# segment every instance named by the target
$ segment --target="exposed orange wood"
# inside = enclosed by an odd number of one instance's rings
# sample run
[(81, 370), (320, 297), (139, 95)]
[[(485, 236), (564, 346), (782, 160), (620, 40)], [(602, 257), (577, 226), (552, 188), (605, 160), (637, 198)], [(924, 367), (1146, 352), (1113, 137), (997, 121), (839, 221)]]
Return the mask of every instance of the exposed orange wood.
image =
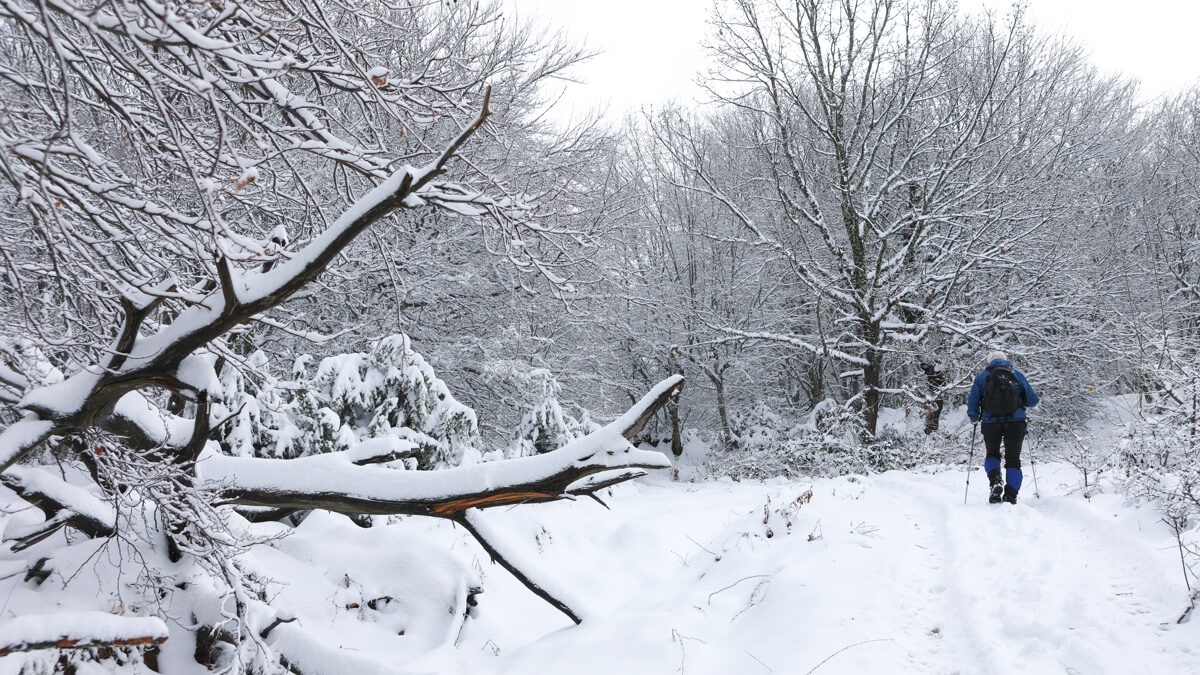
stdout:
[(559, 499), (557, 495), (544, 492), (526, 491), (522, 492), (506, 492), (488, 495), (463, 498), (439, 504), (433, 507), (433, 512), (440, 516), (452, 516), (474, 507), (493, 506), (531, 501), (541, 501)]

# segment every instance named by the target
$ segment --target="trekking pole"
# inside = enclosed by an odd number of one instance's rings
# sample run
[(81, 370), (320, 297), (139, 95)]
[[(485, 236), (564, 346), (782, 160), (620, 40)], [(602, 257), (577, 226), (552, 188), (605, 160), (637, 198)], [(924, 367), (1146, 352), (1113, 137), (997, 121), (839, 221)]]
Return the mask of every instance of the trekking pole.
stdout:
[[(972, 423), (972, 439), (970, 447), (969, 461), (968, 463), (966, 481), (966, 487), (964, 493), (964, 505), (968, 504), (968, 499), (970, 479), (973, 466), (973, 455), (978, 427), (978, 424)], [(1036, 484), (1035, 486), (1035, 493), (1036, 491)]]

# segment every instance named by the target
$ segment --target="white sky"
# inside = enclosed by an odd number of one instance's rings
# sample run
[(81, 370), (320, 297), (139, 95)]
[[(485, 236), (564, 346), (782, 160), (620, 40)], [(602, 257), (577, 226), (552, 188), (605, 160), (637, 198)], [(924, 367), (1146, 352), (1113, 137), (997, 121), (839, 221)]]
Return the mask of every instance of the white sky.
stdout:
[[(602, 106), (618, 118), (624, 109), (659, 104), (672, 99), (688, 101), (699, 93), (694, 83), (696, 74), (707, 66), (701, 43), (709, 29), (705, 23), (712, 0), (506, 0), (520, 15), (540, 17), (541, 21), (563, 28), (572, 38), (580, 38), (603, 52), (574, 73), (584, 83), (567, 85), (558, 115), (568, 117), (572, 109)], [(1143, 98), (1153, 98), (1200, 82), (1200, 0), (1032, 0), (1029, 5), (1036, 25), (1072, 35), (1091, 52), (1095, 63), (1104, 70), (1124, 72), (1142, 81)], [(985, 7), (1007, 12), (1012, 0), (959, 0), (963, 10), (972, 11)]]

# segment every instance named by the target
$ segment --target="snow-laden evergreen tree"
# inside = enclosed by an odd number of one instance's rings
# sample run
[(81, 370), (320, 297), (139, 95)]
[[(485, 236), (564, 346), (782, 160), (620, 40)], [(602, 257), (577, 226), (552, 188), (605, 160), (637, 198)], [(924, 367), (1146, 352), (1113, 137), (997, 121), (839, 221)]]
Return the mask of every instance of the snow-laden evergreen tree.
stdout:
[(560, 401), (561, 386), (550, 370), (543, 368), (529, 370), (525, 375), (531, 389), (540, 393), (532, 407), (525, 412), (515, 430), (512, 453), (521, 456), (550, 452), (595, 430), (597, 426), (589, 420), (585, 410), (578, 418), (565, 411)]
[[(267, 379), (270, 385), (250, 387), (240, 372), (231, 368), (223, 378), (225, 401), (213, 407), (214, 416), (232, 415), (231, 422), (219, 428), (216, 436), (224, 451), (233, 455), (291, 459), (333, 452), (343, 452), (371, 439), (395, 439), (408, 448), (402, 453), (409, 468), (426, 470), (478, 462), (479, 431), (475, 411), (457, 401), (429, 363), (412, 348), (408, 336), (402, 334), (381, 339), (370, 351), (334, 355), (323, 358), (313, 368), (311, 355), (298, 357), (288, 380)], [(260, 353), (251, 358), (262, 371), (266, 368)]]

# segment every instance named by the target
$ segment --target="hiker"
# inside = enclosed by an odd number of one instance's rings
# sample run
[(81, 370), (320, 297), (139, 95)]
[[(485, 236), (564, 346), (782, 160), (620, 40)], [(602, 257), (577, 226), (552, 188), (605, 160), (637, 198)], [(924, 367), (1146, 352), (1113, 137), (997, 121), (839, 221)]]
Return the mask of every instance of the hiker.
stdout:
[[(986, 450), (985, 468), (990, 484), (989, 503), (1007, 502), (1015, 505), (1022, 480), (1020, 453), (1027, 426), (1025, 409), (1037, 406), (1039, 398), (1021, 372), (1015, 369), (1005, 353), (993, 350), (987, 357), (987, 366), (974, 380), (967, 402), (967, 413), (973, 425), (982, 421), (981, 427)], [(1004, 446), (1004, 475), (1002, 479), (1000, 447)]]

